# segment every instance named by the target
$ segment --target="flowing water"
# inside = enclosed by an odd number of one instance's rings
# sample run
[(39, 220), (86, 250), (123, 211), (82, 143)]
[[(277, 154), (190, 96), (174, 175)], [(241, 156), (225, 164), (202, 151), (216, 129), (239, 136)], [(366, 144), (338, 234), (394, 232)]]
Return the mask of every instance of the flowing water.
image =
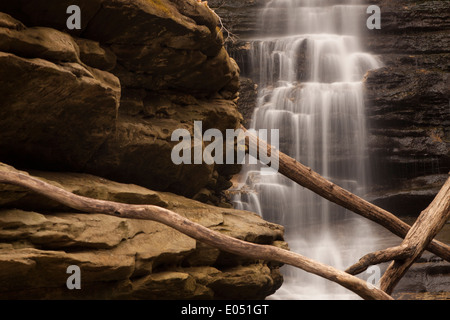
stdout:
[[(377, 58), (363, 51), (359, 43), (360, 32), (365, 26), (367, 6), (358, 5), (357, 1), (295, 0), (274, 0), (268, 2), (261, 14), (261, 33), (258, 38), (251, 41), (251, 68), (256, 74), (255, 79), (259, 87), (259, 94), (251, 125), (253, 129), (280, 129), (280, 150), (288, 154), (337, 184), (362, 196), (368, 183), (367, 174), (365, 111), (362, 80), (367, 70), (382, 66)], [(264, 219), (283, 225), (285, 229), (285, 237), (291, 250), (343, 270), (365, 254), (375, 249), (372, 223), (325, 200), (278, 174), (274, 175), (261, 174), (258, 166), (246, 165), (243, 169), (237, 195), (233, 198), (236, 208), (258, 212)], [(358, 296), (331, 282), (291, 267), (283, 267), (285, 282), (280, 290), (270, 298), (277, 299), (352, 299)]]

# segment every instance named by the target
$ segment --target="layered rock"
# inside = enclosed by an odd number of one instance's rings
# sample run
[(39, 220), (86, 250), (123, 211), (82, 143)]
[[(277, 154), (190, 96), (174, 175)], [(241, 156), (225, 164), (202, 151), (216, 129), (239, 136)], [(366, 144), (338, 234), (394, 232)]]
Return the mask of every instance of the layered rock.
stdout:
[[(367, 111), (370, 134), (369, 149), (372, 162), (374, 184), (379, 184), (379, 191), (387, 193), (379, 199), (383, 206), (399, 214), (417, 214), (429, 204), (437, 192), (437, 187), (430, 181), (436, 181), (436, 175), (442, 174), (441, 183), (450, 169), (450, 116), (449, 103), (450, 89), (449, 67), (450, 47), (449, 39), (450, 3), (446, 1), (424, 1), (413, 3), (409, 1), (374, 1), (382, 10), (382, 21), (381, 30), (368, 31), (364, 44), (371, 51), (379, 55), (385, 64), (384, 68), (371, 71), (366, 75), (367, 103)], [(423, 183), (417, 188), (409, 188), (417, 179)]]
[(209, 0), (208, 3), (221, 18), (224, 25), (230, 32), (238, 37), (238, 39), (245, 39), (257, 35), (260, 29), (258, 22), (259, 15), (261, 10), (268, 1), (269, 0)]
[(66, 26), (68, 1), (21, 1), (0, 3), (0, 11), (6, 12), (0, 16), (1, 103), (0, 160), (22, 167), (94, 173), (121, 181), (135, 183), (158, 190), (172, 191), (192, 198), (204, 188), (212, 191), (208, 201), (217, 204), (221, 201), (220, 193), (227, 184), (216, 182), (229, 180), (239, 167), (225, 169), (215, 165), (177, 166), (171, 162), (171, 150), (178, 141), (171, 142), (171, 134), (176, 129), (187, 129), (192, 132), (194, 121), (204, 121), (203, 129), (216, 128), (221, 130), (237, 128), (241, 119), (235, 105), (239, 83), (239, 68), (224, 48), (217, 15), (207, 7), (193, 0), (186, 1), (168, 0), (148, 1), (99, 0), (78, 2), (82, 13), (82, 30), (67, 30)]
[[(34, 193), (18, 187), (0, 184), (0, 266), (0, 298), (65, 299), (72, 298), (95, 299), (229, 299), (263, 299), (281, 286), (282, 280), (279, 270), (279, 265), (236, 256), (205, 245), (166, 226), (152, 221), (132, 220), (97, 214), (80, 213)], [(31, 172), (35, 177), (79, 195), (106, 200), (134, 204), (151, 204), (165, 207), (207, 227), (234, 237), (256, 243), (287, 247), (283, 240), (283, 227), (263, 221), (258, 215), (248, 212), (214, 207), (170, 193), (157, 192), (135, 185), (123, 184), (86, 174), (45, 172)], [(68, 290), (66, 283), (68, 276), (66, 270), (72, 264), (81, 268), (81, 290)]]

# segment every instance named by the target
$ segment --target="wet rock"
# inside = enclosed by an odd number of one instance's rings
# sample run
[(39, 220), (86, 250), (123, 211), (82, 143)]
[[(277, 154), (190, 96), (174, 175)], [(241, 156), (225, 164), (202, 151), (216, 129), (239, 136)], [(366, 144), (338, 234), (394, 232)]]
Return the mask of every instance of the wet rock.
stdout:
[(410, 216), (414, 217), (428, 207), (447, 180), (449, 175), (437, 175), (421, 176), (416, 178), (406, 179), (398, 179), (394, 181), (390, 188), (384, 187), (379, 187), (379, 189), (366, 196), (367, 200), (399, 216), (403, 217)]
[(450, 286), (450, 264), (447, 262), (435, 262), (427, 262), (415, 263), (401, 280), (393, 293), (394, 297), (403, 298), (403, 299), (412, 293), (422, 293), (427, 292), (431, 297), (434, 293), (437, 296), (445, 296), (449, 297), (450, 293), (447, 291)]

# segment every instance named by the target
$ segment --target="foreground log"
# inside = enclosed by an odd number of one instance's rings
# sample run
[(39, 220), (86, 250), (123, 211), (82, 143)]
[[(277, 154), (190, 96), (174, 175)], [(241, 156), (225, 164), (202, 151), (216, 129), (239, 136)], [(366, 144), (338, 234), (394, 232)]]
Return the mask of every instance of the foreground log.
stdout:
[(254, 259), (279, 262), (297, 267), (307, 272), (312, 273), (339, 284), (357, 294), (364, 299), (377, 300), (392, 300), (392, 298), (384, 292), (376, 288), (370, 288), (365, 281), (334, 268), (287, 250), (267, 245), (260, 245), (247, 242), (213, 231), (174, 212), (160, 207), (149, 205), (132, 205), (107, 201), (92, 199), (76, 195), (38, 179), (20, 172), (10, 167), (2, 166), (0, 170), (0, 183), (12, 184), (29, 189), (37, 193), (77, 210), (90, 213), (99, 213), (116, 216), (122, 218), (152, 220), (165, 224), (195, 239), (224, 251)]
[(396, 285), (410, 267), (421, 255), (430, 242), (438, 233), (443, 227), (450, 217), (450, 177), (431, 204), (420, 215), (400, 246), (411, 248), (412, 252), (406, 259), (397, 259), (388, 267), (380, 281), (380, 288), (389, 294), (391, 294)]
[[(399, 237), (404, 238), (408, 233), (411, 227), (407, 224), (391, 213), (357, 196), (337, 185), (329, 181), (320, 175), (289, 156), (280, 152), (257, 137), (249, 132), (243, 127), (240, 128), (246, 132), (247, 137), (246, 142), (247, 145), (252, 145), (267, 151), (267, 156), (270, 157), (273, 151), (279, 153), (279, 173), (283, 175), (302, 186), (314, 192), (320, 196), (351, 211), (360, 215), (381, 225)], [(450, 263), (450, 246), (436, 240), (431, 240), (426, 249)]]

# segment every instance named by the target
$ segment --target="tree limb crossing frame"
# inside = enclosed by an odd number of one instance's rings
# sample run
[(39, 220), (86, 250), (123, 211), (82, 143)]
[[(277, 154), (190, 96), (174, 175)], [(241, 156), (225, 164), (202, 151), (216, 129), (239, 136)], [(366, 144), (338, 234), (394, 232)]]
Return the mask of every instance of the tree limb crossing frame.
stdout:
[[(349, 268), (345, 272), (290, 251), (272, 246), (255, 244), (234, 238), (209, 229), (186, 218), (172, 211), (154, 205), (133, 205), (93, 199), (76, 195), (7, 166), (0, 166), (0, 182), (24, 187), (82, 212), (107, 214), (123, 218), (151, 220), (165, 224), (195, 239), (227, 252), (260, 260), (273, 261), (291, 265), (339, 284), (357, 294), (364, 299), (392, 300), (391, 294), (396, 284), (425, 249), (429, 250), (445, 260), (450, 262), (450, 246), (433, 239), (450, 217), (450, 177), (428, 208), (424, 210), (412, 228), (391, 213), (372, 204), (327, 180), (314, 171), (288, 156), (282, 153), (250, 133), (246, 131), (246, 143), (257, 143), (258, 148), (265, 148), (269, 157), (273, 151), (279, 153), (279, 172), (300, 185), (316, 193), (322, 197), (381, 225), (404, 239), (401, 245), (366, 255), (357, 263)], [(389, 261), (394, 260), (380, 281), (380, 289), (369, 285), (353, 275), (363, 271), (370, 265)]]

